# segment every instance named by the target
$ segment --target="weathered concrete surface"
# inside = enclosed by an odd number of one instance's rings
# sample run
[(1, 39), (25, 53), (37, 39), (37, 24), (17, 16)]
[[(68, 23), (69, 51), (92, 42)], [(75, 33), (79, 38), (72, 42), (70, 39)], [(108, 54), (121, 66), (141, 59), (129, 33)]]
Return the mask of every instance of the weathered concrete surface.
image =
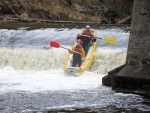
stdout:
[(123, 65), (115, 69), (108, 72), (108, 75), (103, 77), (102, 80), (102, 84), (106, 86), (112, 86), (114, 82), (115, 74), (119, 72), (125, 65)]
[(132, 19), (131, 29), (129, 41), (127, 56), (126, 63), (128, 65), (137, 65), (150, 64), (150, 26), (149, 28), (150, 24), (150, 0), (140, 0), (140, 3), (139, 0), (135, 0), (134, 5)]
[(131, 92), (136, 93), (143, 94), (147, 96), (150, 96), (150, 65), (138, 66), (126, 65), (128, 66), (126, 66), (114, 76), (114, 80), (113, 87), (112, 87), (114, 90), (126, 92)]
[[(109, 85), (105, 83), (107, 82), (106, 81), (111, 83), (108, 83), (113, 85), (112, 86), (112, 88), (117, 91), (140, 93), (141, 93), (147, 96), (150, 96), (150, 26), (149, 28), (150, 24), (150, 0), (135, 0), (134, 3), (132, 19), (130, 35), (128, 49), (127, 53), (127, 57), (125, 67), (115, 74), (107, 75), (110, 77), (103, 77), (106, 79), (103, 79), (103, 85)], [(112, 80), (108, 80), (111, 78)], [(112, 81), (114, 82), (112, 83), (110, 82)]]

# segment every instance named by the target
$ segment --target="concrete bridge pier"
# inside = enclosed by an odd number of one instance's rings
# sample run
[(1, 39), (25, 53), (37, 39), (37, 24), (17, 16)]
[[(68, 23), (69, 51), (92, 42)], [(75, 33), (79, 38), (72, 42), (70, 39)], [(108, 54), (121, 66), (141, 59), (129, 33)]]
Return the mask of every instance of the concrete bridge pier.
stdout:
[[(104, 85), (112, 86), (113, 90), (126, 92), (130, 92), (139, 93), (150, 96), (150, 0), (134, 0), (133, 12), (131, 25), (131, 29), (130, 33), (128, 49), (127, 54), (126, 62), (125, 66), (121, 66), (124, 67), (120, 69), (118, 68), (112, 71), (108, 74), (108, 76), (105, 76), (102, 81)], [(115, 75), (114, 73), (112, 74), (111, 72), (115, 72)]]

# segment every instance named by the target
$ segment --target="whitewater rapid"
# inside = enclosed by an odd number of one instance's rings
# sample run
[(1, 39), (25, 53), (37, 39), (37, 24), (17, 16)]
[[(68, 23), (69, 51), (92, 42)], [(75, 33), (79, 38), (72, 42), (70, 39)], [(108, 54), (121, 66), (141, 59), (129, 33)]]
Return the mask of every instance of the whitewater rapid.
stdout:
[(66, 48), (70, 48), (76, 39), (77, 34), (81, 32), (84, 29), (71, 29), (63, 28), (59, 29), (55, 28), (47, 28), (43, 29), (27, 30), (27, 28), (19, 28), (15, 30), (0, 29), (0, 112), (5, 113), (17, 113), (45, 112), (47, 111), (56, 109), (58, 110), (62, 109), (89, 108), (98, 108), (103, 111), (107, 113), (116, 111), (121, 112), (130, 111), (150, 111), (149, 100), (145, 100), (140, 96), (132, 94), (127, 94), (117, 93), (112, 90), (108, 87), (102, 86), (102, 77), (107, 74), (107, 72), (125, 63), (128, 41), (129, 37), (129, 33), (119, 28), (101, 29), (94, 29), (97, 36), (102, 38), (109, 37), (113, 37), (117, 39), (117, 44), (111, 44), (107, 43), (103, 40), (97, 40), (98, 44), (98, 47), (96, 52), (94, 61), (90, 69), (82, 73), (75, 76), (64, 73), (63, 67), (65, 60), (67, 57), (68, 51), (64, 49), (60, 48), (53, 48), (49, 46), (49, 41), (55, 41), (59, 43)]
[(83, 89), (87, 89), (97, 88), (101, 86), (102, 84), (102, 77), (109, 71), (125, 63), (125, 59), (126, 53), (122, 53), (119, 49), (114, 52), (111, 50), (107, 50), (107, 53), (105, 50), (98, 48), (96, 53), (95, 54), (95, 60), (91, 68), (87, 71), (78, 75), (80, 77), (76, 77), (72, 75), (68, 75), (64, 73), (63, 66), (67, 55), (65, 54), (68, 54), (66, 50), (62, 49), (52, 49), (48, 50), (34, 49), (25, 49), (19, 48), (15, 49), (5, 48), (1, 48), (0, 50), (0, 54), (1, 58), (0, 59), (1, 65), (0, 74), (1, 72), (0, 78), (2, 86), (0, 89), (2, 92), (23, 91), (30, 91), (34, 92), (45, 91), (66, 90)]
[(107, 74), (107, 72), (125, 63), (127, 43), (129, 34), (120, 29), (95, 30), (97, 37), (114, 37), (118, 39), (117, 45), (109, 44), (102, 40), (98, 40), (99, 45), (95, 54), (95, 59), (90, 69), (80, 74), (76, 77), (71, 75), (67, 75), (63, 70), (64, 63), (67, 57), (68, 51), (64, 49), (60, 48), (51, 48), (48, 43), (52, 40), (59, 42), (62, 45), (68, 48), (73, 44), (76, 38), (77, 33), (81, 33), (81, 29), (55, 29), (53, 28), (33, 30), (29, 31), (23, 28), (16, 30), (10, 30), (4, 29), (0, 30), (0, 34), (1, 40), (0, 45), (2, 46), (0, 49), (0, 80), (2, 85), (0, 88), (1, 92), (24, 91), (29, 91), (33, 92), (46, 91), (63, 90), (86, 89), (97, 88), (102, 85), (102, 77)]

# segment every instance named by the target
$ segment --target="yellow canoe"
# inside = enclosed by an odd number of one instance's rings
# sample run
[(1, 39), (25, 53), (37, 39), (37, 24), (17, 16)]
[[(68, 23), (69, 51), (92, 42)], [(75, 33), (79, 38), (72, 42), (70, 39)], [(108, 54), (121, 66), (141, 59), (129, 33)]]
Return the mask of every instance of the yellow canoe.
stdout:
[[(85, 61), (83, 61), (81, 66), (79, 67), (72, 67), (72, 62), (73, 60), (72, 59), (73, 55), (71, 54), (69, 54), (66, 60), (64, 67), (64, 71), (67, 73), (79, 73), (83, 72), (91, 67), (92, 64), (94, 60), (95, 54), (94, 53), (96, 52), (97, 46), (97, 42), (93, 42), (90, 47), (88, 53), (87, 53)], [(96, 37), (95, 33), (92, 29), (91, 33)], [(76, 46), (76, 42), (75, 44), (72, 46)]]

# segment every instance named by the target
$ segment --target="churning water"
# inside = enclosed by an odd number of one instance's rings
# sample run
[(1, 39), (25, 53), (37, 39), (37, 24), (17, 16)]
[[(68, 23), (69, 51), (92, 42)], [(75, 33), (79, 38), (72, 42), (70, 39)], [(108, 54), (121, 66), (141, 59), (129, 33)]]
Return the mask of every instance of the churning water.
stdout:
[(108, 107), (113, 106), (117, 109), (120, 108), (131, 110), (132, 109), (137, 109), (137, 111), (150, 111), (150, 107), (142, 102), (150, 102), (144, 99), (140, 96), (129, 94), (116, 93), (109, 88), (102, 85), (102, 77), (109, 71), (125, 63), (127, 47), (128, 43), (129, 33), (123, 30), (118, 28), (110, 29), (102, 29), (104, 30), (95, 29), (96, 36), (104, 38), (107, 37), (112, 37), (117, 38), (117, 44), (111, 44), (107, 43), (103, 40), (98, 40), (98, 46), (97, 51), (95, 54), (95, 59), (91, 68), (77, 77), (70, 75), (65, 74), (63, 70), (63, 66), (66, 58), (67, 58), (68, 51), (61, 48), (53, 48), (49, 47), (49, 43), (51, 40), (59, 42), (63, 46), (70, 48), (76, 39), (77, 34), (83, 30), (81, 29), (63, 29), (49, 28), (33, 30), (28, 30), (25, 28), (21, 28), (17, 30), (0, 29), (0, 92), (0, 112), (4, 113), (11, 112), (21, 112), (26, 113), (34, 111), (42, 111), (54, 109), (79, 108), (87, 108), (85, 107), (99, 108), (103, 109)]

